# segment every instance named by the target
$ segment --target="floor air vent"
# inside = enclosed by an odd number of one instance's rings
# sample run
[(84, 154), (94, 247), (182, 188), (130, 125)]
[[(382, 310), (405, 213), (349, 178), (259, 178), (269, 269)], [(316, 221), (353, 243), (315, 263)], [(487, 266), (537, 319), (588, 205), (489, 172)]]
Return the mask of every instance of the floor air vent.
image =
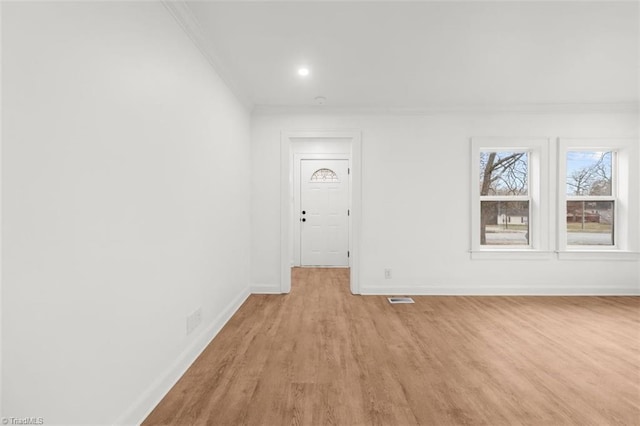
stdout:
[(413, 299), (409, 297), (389, 297), (388, 299), (391, 304), (408, 304), (415, 303)]

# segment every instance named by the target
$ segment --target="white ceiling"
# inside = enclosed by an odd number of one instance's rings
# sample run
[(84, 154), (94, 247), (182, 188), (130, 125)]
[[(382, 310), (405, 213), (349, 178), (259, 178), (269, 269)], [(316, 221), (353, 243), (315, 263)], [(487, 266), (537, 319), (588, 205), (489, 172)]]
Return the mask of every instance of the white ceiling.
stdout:
[[(201, 46), (217, 63), (223, 74), (253, 106), (313, 106), (315, 96), (327, 97), (327, 106), (347, 108), (414, 108), (572, 103), (635, 103), (639, 101), (640, 55), (638, 2), (399, 2), (209, 2), (196, 1), (187, 3), (201, 28)], [(306, 80), (296, 76), (297, 67), (304, 64), (310, 66), (311, 74)]]

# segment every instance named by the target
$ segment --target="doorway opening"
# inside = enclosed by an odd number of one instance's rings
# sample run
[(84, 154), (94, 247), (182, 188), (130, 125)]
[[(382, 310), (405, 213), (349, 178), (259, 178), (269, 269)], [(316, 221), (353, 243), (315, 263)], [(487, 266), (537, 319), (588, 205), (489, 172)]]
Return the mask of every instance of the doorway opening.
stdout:
[(358, 271), (361, 179), (360, 178), (360, 132), (287, 132), (282, 134), (281, 143), (281, 293), (288, 293), (291, 288), (291, 267), (350, 268), (350, 289), (353, 294), (359, 294)]

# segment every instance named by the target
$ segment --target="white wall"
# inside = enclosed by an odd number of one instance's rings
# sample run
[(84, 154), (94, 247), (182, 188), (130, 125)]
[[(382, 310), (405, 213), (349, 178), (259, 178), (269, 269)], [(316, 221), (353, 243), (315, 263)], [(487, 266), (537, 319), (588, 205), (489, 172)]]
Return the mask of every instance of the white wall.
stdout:
[[(360, 288), (363, 293), (454, 294), (567, 294), (637, 293), (640, 287), (637, 261), (560, 261), (553, 257), (543, 260), (470, 260), (470, 137), (477, 137), (612, 137), (638, 137), (638, 116), (633, 113), (565, 113), (452, 113), (430, 114), (359, 114), (267, 111), (254, 112), (252, 123), (252, 283), (264, 286), (280, 283), (279, 205), (280, 131), (358, 129), (362, 131), (362, 207)], [(392, 279), (384, 279), (384, 268), (392, 268)]]
[[(2, 123), (2, 219), (3, 415), (13, 417), (38, 416), (48, 424), (108, 424), (118, 421), (139, 421), (233, 311), (248, 296), (249, 282), (250, 135), (249, 114), (222, 82), (162, 4), (155, 2), (105, 2), (37, 3), (4, 3), (2, 22)], [(186, 315), (201, 306), (204, 323), (187, 337)]]

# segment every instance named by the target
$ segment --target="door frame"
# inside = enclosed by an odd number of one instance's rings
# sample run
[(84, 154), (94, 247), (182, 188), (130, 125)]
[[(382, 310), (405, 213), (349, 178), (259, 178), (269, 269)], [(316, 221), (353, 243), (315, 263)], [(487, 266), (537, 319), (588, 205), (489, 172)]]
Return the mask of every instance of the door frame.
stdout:
[[(294, 187), (293, 194), (293, 201), (294, 205), (292, 213), (293, 237), (293, 245), (292, 262), (293, 266), (302, 266), (301, 233), (302, 231), (300, 222), (296, 220), (297, 214), (301, 209), (301, 165), (303, 160), (346, 160), (348, 163), (348, 168), (352, 168), (351, 159), (350, 154), (346, 154), (298, 153), (294, 153), (294, 158), (293, 165), (294, 169), (293, 174)], [(351, 197), (352, 191), (352, 182), (351, 175), (348, 174), (347, 188), (348, 194), (347, 207), (350, 211), (352, 207), (352, 201)], [(352, 242), (351, 237), (351, 217), (349, 214), (347, 227), (348, 237), (348, 250), (351, 251)], [(351, 266), (350, 255), (348, 268)]]
[[(294, 214), (295, 188), (294, 173), (296, 169), (293, 146), (293, 142), (316, 142), (324, 140), (348, 140), (350, 147), (350, 192), (349, 203), (350, 207), (349, 228), (350, 255), (349, 259), (350, 275), (350, 289), (352, 294), (360, 294), (359, 275), (361, 207), (362, 206), (361, 197), (361, 131), (286, 131), (281, 133), (281, 217), (280, 236), (281, 254), (280, 258), (281, 268), (281, 277), (280, 284), (282, 293), (289, 293), (291, 289), (291, 268), (295, 265), (294, 258), (294, 221), (298, 216)], [(324, 157), (331, 154), (317, 154)], [(346, 154), (338, 154), (344, 158)]]

